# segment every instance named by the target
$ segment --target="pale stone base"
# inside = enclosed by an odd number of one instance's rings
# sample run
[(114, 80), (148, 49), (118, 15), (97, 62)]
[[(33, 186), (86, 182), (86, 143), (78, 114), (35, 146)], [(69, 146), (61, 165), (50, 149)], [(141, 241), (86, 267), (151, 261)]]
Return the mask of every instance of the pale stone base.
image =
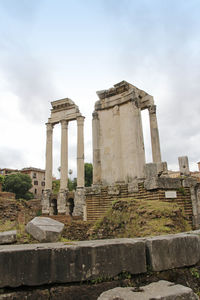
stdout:
[(42, 199), (42, 214), (49, 214), (50, 210), (50, 204), (51, 190), (49, 189), (48, 189), (44, 190), (44, 191)]
[(73, 216), (82, 216), (84, 221), (85, 219), (86, 221), (86, 208), (85, 193), (85, 189), (83, 188), (77, 188), (76, 193), (75, 191), (74, 206)]
[(58, 196), (57, 202), (57, 206), (58, 214), (69, 214), (69, 209), (67, 209), (67, 201), (68, 189), (63, 190), (65, 189), (61, 190), (60, 189)]
[(154, 299), (171, 300), (180, 299), (185, 300), (183, 299), (197, 300), (198, 296), (197, 295), (193, 293), (192, 289), (185, 287), (185, 286), (162, 280), (159, 280), (161, 281), (151, 283), (151, 284), (139, 288), (127, 287), (119, 287), (103, 292), (97, 300), (118, 299), (125, 300), (133, 300), (131, 299), (140, 300), (149, 300)]

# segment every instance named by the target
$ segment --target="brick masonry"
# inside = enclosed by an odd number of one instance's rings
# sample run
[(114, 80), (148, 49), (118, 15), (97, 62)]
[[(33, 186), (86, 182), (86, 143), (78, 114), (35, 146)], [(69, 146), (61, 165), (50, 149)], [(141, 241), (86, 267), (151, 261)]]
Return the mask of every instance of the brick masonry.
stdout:
[(184, 187), (184, 194), (180, 189), (176, 189), (177, 194), (177, 198), (169, 199), (165, 198), (165, 190), (160, 189), (147, 191), (144, 187), (143, 183), (138, 183), (138, 191), (130, 193), (128, 190), (128, 184), (121, 185), (115, 186), (116, 191), (115, 194), (110, 194), (108, 186), (99, 188), (99, 192), (92, 191), (91, 188), (86, 189), (86, 198), (87, 220), (90, 221), (95, 221), (104, 215), (109, 208), (110, 208), (113, 201), (120, 198), (124, 198), (133, 197), (137, 199), (155, 200), (171, 202), (175, 202), (183, 208), (185, 213), (189, 220), (190, 224), (192, 224), (192, 215), (193, 217), (192, 205), (190, 189), (189, 187)]

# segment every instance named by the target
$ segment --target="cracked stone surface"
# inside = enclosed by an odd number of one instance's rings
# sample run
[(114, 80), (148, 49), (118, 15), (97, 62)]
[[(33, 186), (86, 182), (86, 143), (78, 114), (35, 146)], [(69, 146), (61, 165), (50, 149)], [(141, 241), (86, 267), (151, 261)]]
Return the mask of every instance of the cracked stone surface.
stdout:
[(8, 231), (0, 232), (0, 245), (7, 244), (11, 244), (16, 242), (16, 237), (17, 231), (15, 230), (11, 230), (13, 231)]
[(193, 292), (190, 288), (170, 282), (162, 280), (161, 281), (155, 282), (143, 287), (139, 288), (130, 287), (124, 288), (119, 287), (103, 292), (97, 300), (197, 300), (199, 299), (197, 295), (193, 293)]
[(64, 224), (62, 223), (47, 217), (36, 217), (30, 221), (26, 226), (26, 231), (31, 235), (37, 240), (40, 242), (55, 242), (59, 239), (61, 234), (64, 227)]

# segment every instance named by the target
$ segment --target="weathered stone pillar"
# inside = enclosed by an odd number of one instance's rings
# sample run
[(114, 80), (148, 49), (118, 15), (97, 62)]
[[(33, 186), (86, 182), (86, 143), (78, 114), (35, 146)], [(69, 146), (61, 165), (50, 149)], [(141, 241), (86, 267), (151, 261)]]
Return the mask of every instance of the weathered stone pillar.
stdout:
[(151, 134), (151, 138), (152, 152), (153, 162), (158, 163), (156, 162), (161, 162), (161, 154), (160, 147), (159, 134), (157, 122), (156, 109), (156, 105), (153, 105), (148, 108), (149, 110), (150, 128)]
[(45, 177), (45, 190), (52, 190), (52, 164), (53, 166), (52, 159), (53, 152), (52, 145), (53, 129), (53, 125), (50, 123), (46, 123), (46, 130), (47, 128), (46, 135), (46, 160)]
[(113, 176), (114, 182), (119, 182), (117, 183), (123, 182), (123, 165), (121, 153), (121, 140), (120, 121), (120, 108), (117, 104), (112, 110), (113, 118), (114, 140), (114, 154), (112, 160), (113, 158)]
[(82, 116), (78, 117), (77, 118), (77, 188), (83, 188), (84, 186), (85, 179), (84, 178), (84, 117)]
[(52, 190), (52, 175), (53, 155), (53, 150), (52, 146), (53, 134), (53, 124), (50, 123), (46, 123), (46, 157), (45, 176), (45, 188), (42, 200), (42, 213), (45, 214), (49, 214), (50, 202), (50, 198)]
[(98, 113), (96, 112), (93, 113), (92, 127), (92, 131), (93, 149), (93, 184), (101, 184), (101, 168), (100, 151), (99, 141), (100, 139), (100, 126), (99, 122)]
[(178, 157), (179, 164), (180, 174), (181, 175), (186, 176), (190, 176), (189, 164), (188, 157), (186, 156), (181, 156), (183, 157)]
[(66, 199), (68, 188), (67, 190), (68, 176), (68, 123), (66, 120), (62, 120), (61, 123), (61, 162), (60, 181), (60, 188), (58, 198), (57, 209), (58, 207), (58, 213), (64, 214), (65, 212), (66, 214)]

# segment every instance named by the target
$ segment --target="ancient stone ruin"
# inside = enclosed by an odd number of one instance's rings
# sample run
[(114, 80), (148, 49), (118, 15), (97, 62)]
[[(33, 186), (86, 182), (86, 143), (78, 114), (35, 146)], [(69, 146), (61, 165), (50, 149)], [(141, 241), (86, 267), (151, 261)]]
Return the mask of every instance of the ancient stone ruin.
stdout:
[(141, 115), (141, 110), (148, 109), (149, 113), (153, 162), (157, 163), (161, 163), (161, 155), (158, 129), (156, 113), (156, 107), (152, 96), (125, 81), (122, 81), (109, 90), (104, 90), (96, 92), (100, 100), (95, 103), (95, 109), (93, 115), (93, 175), (93, 184), (97, 184), (110, 185), (114, 183), (130, 182), (137, 178), (144, 178), (145, 154)]
[(51, 201), (52, 189), (52, 180), (53, 158), (52, 140), (53, 138), (53, 128), (56, 124), (61, 123), (61, 153), (60, 188), (57, 200), (57, 208), (58, 214), (69, 214), (69, 212), (67, 200), (68, 190), (67, 186), (68, 182), (68, 122), (75, 120), (77, 121), (77, 193), (80, 199), (82, 198), (84, 185), (84, 116), (82, 116), (77, 105), (69, 98), (63, 99), (51, 102), (52, 107), (51, 111), (51, 115), (46, 124), (47, 131), (46, 136), (46, 157), (45, 188), (42, 203), (42, 214), (53, 214), (53, 206), (56, 204)]
[[(200, 183), (195, 179), (190, 177), (189, 163), (187, 156), (179, 157), (180, 176), (177, 178), (170, 178), (169, 176), (166, 162), (162, 162), (156, 112), (156, 108), (153, 97), (142, 90), (123, 80), (110, 89), (98, 91), (97, 94), (99, 99), (95, 104), (92, 123), (93, 157), (93, 186), (85, 189), (84, 184), (84, 137), (83, 130), (84, 118), (81, 114), (77, 105), (71, 100), (67, 98), (51, 102), (52, 105), (51, 116), (48, 120), (47, 127), (46, 160), (46, 183), (42, 203), (42, 210), (43, 214), (70, 214), (69, 201), (69, 193), (67, 187), (68, 165), (68, 121), (77, 120), (77, 189), (75, 193), (73, 216), (82, 216), (84, 220), (95, 221), (104, 214), (111, 205), (113, 200), (120, 198), (134, 197), (138, 199), (148, 199), (175, 202), (182, 206), (187, 216), (190, 223), (197, 228), (200, 224)], [(61, 122), (61, 168), (60, 189), (57, 199), (52, 199), (52, 144), (53, 126)], [(147, 108), (149, 112), (152, 152), (152, 163), (146, 164), (141, 115), (141, 111)]]

